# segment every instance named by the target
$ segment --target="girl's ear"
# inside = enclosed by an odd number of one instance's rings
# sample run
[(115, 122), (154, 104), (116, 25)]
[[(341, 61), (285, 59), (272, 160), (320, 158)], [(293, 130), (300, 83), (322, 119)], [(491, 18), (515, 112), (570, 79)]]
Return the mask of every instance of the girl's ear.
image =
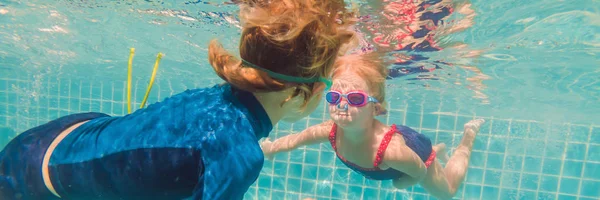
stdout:
[(378, 116), (387, 114), (387, 110), (379, 103), (377, 103), (376, 105), (375, 103), (374, 116)]

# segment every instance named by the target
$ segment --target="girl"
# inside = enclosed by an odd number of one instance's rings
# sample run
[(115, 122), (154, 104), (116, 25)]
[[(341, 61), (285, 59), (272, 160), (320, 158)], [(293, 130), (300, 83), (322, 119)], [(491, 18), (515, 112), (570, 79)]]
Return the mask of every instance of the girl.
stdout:
[(264, 1), (260, 0), (246, 0), (240, 6), (240, 14), (243, 24), (239, 52), (241, 59), (237, 59), (214, 41), (209, 46), (209, 61), (218, 76), (228, 83), (207, 88), (188, 90), (125, 116), (110, 116), (100, 113), (84, 113), (65, 116), (24, 132), (10, 142), (0, 153), (0, 199), (40, 200), (55, 199), (166, 199), (241, 199), (249, 187), (257, 178), (263, 166), (264, 156), (258, 143), (259, 138), (267, 137), (273, 126), (281, 120), (294, 121), (304, 117), (314, 110), (328, 81), (324, 77), (330, 73), (341, 46), (353, 38), (353, 32), (347, 31), (350, 23), (342, 0), (321, 1), (311, 0)]
[(445, 145), (441, 144), (432, 147), (430, 140), (425, 136), (408, 127), (396, 125), (388, 126), (375, 119), (375, 116), (385, 113), (384, 106), (386, 68), (366, 55), (361, 56), (351, 55), (338, 59), (333, 75), (334, 81), (332, 89), (326, 94), (331, 120), (311, 127), (297, 134), (292, 134), (272, 141), (266, 140), (261, 143), (263, 151), (267, 157), (271, 157), (276, 153), (293, 150), (300, 146), (314, 144), (329, 141), (340, 160), (354, 171), (374, 180), (393, 180), (394, 186), (401, 189), (419, 183), (434, 196), (440, 199), (452, 199), (463, 180), (467, 169), (470, 155), (474, 140), (479, 128), (484, 121), (480, 119), (469, 121), (464, 127), (464, 135), (461, 143), (447, 163), (445, 169), (436, 159), (436, 152), (445, 155)]

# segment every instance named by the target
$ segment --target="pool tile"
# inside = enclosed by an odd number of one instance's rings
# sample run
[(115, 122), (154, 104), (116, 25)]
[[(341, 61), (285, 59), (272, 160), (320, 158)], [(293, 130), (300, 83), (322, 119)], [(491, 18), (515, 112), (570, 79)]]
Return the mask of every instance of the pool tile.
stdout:
[(581, 190), (579, 194), (583, 196), (594, 197), (600, 197), (600, 180), (595, 181), (593, 180), (584, 180), (582, 181)]
[(304, 165), (303, 168), (303, 174), (302, 178), (312, 180), (316, 180), (317, 176), (317, 172), (318, 168), (316, 166), (312, 166)]
[(361, 199), (363, 191), (363, 188), (358, 186), (349, 186), (348, 191), (347, 199)]
[[(439, 130), (454, 131), (455, 129), (455, 124), (456, 118), (455, 116), (441, 115), (439, 117)], [(462, 129), (462, 125), (460, 128)]]
[(326, 184), (317, 184), (316, 193), (319, 196), (327, 196), (327, 197), (331, 196), (332, 192), (332, 186), (334, 186), (330, 183)]
[(526, 174), (523, 174), (520, 181), (521, 181), (521, 188), (532, 190), (537, 190), (538, 186), (539, 179), (539, 175), (535, 174), (530, 174), (524, 173)]
[(271, 198), (272, 199), (284, 199), (285, 197), (285, 193), (282, 191), (272, 191)]
[(318, 170), (318, 180), (321, 181), (333, 181), (334, 174), (333, 172), (333, 168), (327, 167), (319, 167)]
[(559, 194), (558, 199), (561, 200), (578, 200), (577, 196), (567, 195)]
[(510, 133), (511, 137), (515, 137), (524, 138), (527, 136), (528, 125), (529, 126), (528, 122), (522, 122), (512, 121), (510, 127)]
[(520, 175), (519, 173), (511, 172), (502, 172), (501, 179), (502, 182), (501, 185), (502, 188), (518, 188), (519, 183), (520, 179)]
[(560, 173), (562, 163), (561, 160), (557, 159), (544, 159), (543, 170), (542, 168), (542, 173), (545, 174), (559, 175)]
[(542, 176), (541, 180), (540, 181), (540, 191), (554, 192), (557, 191), (558, 183), (558, 177), (550, 176)]
[(371, 199), (378, 199), (378, 190), (370, 188), (365, 188), (363, 194), (363, 196), (362, 196), (364, 200)]
[(519, 191), (518, 194), (518, 198), (516, 199), (530, 200), (534, 200), (536, 197), (536, 193), (533, 191)]
[(593, 127), (590, 137), (590, 143), (599, 144), (600, 144), (600, 127), (596, 126), (598, 127)]
[(464, 199), (479, 199), (479, 198), (481, 194), (482, 186), (480, 185), (466, 184), (465, 188)]
[(301, 193), (311, 194), (316, 192), (316, 182), (311, 180), (302, 180), (301, 191)]
[(599, 176), (600, 178), (600, 163), (593, 163), (589, 162), (585, 164), (584, 175), (584, 177), (589, 178), (600, 180)]
[(548, 127), (546, 124), (542, 123), (535, 122), (531, 122), (530, 125), (530, 131), (528, 135), (529, 138), (536, 139), (545, 139), (548, 134)]
[(565, 176), (576, 177), (581, 177), (583, 168), (583, 162), (575, 161), (565, 161), (563, 171), (563, 175)]
[(272, 180), (270, 176), (259, 176), (258, 181), (258, 187), (263, 188), (271, 188), (271, 182)]
[(347, 185), (339, 184), (334, 184), (332, 190), (332, 194), (331, 196), (333, 197), (345, 199), (347, 198), (347, 193), (348, 187)]
[(584, 160), (584, 159), (586, 152), (586, 145), (584, 144), (568, 143), (570, 144), (567, 144), (566, 154), (566, 158), (568, 159), (577, 160)]
[(504, 154), (488, 153), (487, 156), (487, 168), (494, 169), (501, 169), (503, 168), (504, 158)]
[(574, 195), (578, 194), (579, 186), (580, 179), (566, 178), (562, 178), (560, 181), (560, 187), (559, 189), (560, 193), (563, 193), (567, 194)]
[(549, 141), (546, 143), (545, 150), (545, 157), (550, 158), (561, 158), (563, 154), (565, 148), (565, 144), (564, 142), (554, 141)]
[(587, 160), (589, 161), (593, 161), (600, 162), (600, 145), (590, 144), (588, 148), (588, 155)]
[(507, 154), (514, 155), (524, 155), (525, 153), (526, 147), (530, 142), (531, 141), (523, 139), (517, 138), (510, 138), (508, 141), (506, 152)]
[(506, 189), (502, 188), (500, 192), (500, 199), (504, 200), (515, 199), (517, 198), (518, 191), (515, 189)]
[(523, 156), (518, 156), (508, 155), (507, 157), (506, 155), (506, 160), (504, 164), (504, 170), (519, 171), (521, 171), (522, 167), (524, 161)]
[(537, 199), (538, 200), (557, 200), (556, 197), (556, 193), (540, 192), (538, 192)]
[(483, 181), (483, 171), (482, 169), (474, 168), (469, 168), (467, 172), (466, 179), (466, 181), (464, 182), (470, 183), (481, 184)]
[(484, 181), (485, 185), (495, 186), (499, 186), (500, 183), (501, 173), (500, 171), (492, 170), (486, 170), (485, 172), (485, 176)]
[(418, 131), (419, 128), (421, 124), (421, 118), (420, 113), (408, 112), (406, 115), (406, 126), (408, 126)]
[(301, 186), (301, 181), (300, 179), (292, 178), (288, 178), (286, 187), (287, 191), (294, 192), (300, 192)]
[(502, 138), (497, 136), (492, 136), (494, 137), (491, 137), (489, 142), (488, 151), (491, 152), (504, 153), (506, 150), (507, 139), (506, 138)]
[(580, 142), (587, 143), (588, 141), (589, 136), (590, 132), (590, 127), (588, 126), (571, 126), (568, 140), (570, 142)]
[(258, 199), (271, 199), (271, 190), (269, 189), (259, 188), (258, 191)]

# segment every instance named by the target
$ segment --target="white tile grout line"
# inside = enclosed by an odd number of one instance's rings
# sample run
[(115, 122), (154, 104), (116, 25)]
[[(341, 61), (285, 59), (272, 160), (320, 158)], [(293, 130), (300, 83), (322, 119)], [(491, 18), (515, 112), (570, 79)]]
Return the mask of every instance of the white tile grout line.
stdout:
[[(29, 129), (31, 126), (31, 120), (26, 120), (26, 125), (25, 129)], [(27, 107), (26, 112), (30, 112), (29, 111), (31, 108), (31, 101), (28, 101), (27, 105), (26, 103)], [(27, 88), (31, 88), (32, 87), (31, 85), (31, 81), (27, 83)]]
[[(45, 121), (50, 121), (51, 117), (50, 116), (50, 98), (46, 98), (47, 102), (46, 112), (47, 118)], [(47, 83), (47, 94), (50, 94), (50, 82), (48, 78)]]
[[(540, 175), (538, 178), (538, 182), (537, 180), (538, 186), (536, 192), (536, 198), (540, 199), (539, 198), (539, 196), (541, 185), (541, 181), (543, 173), (543, 168), (545, 159), (541, 159), (540, 168)], [(550, 124), (546, 124), (546, 133), (544, 137), (544, 147), (542, 151), (542, 158), (544, 158), (546, 153), (546, 151), (548, 144), (548, 136), (550, 132)], [(557, 188), (557, 192), (558, 194), (558, 190)]]
[[(114, 88), (115, 90), (114, 86), (115, 86), (113, 81), (112, 83), (111, 81), (111, 100), (114, 100)], [(110, 110), (111, 114), (109, 115), (113, 115), (114, 113), (114, 102), (111, 101), (110, 104), (111, 102), (111, 112)]]
[[(36, 107), (37, 112), (36, 121), (37, 119), (35, 126), (38, 126), (40, 123), (40, 108), (41, 110), (39, 103), (40, 105), (39, 97), (38, 95), (38, 100), (36, 101), (37, 103), (37, 109)], [(70, 85), (69, 86), (70, 88)]]
[[(389, 125), (390, 123), (390, 114), (386, 114), (386, 125)], [(377, 193), (377, 199), (381, 199), (381, 190), (378, 190)], [(391, 108), (391, 106), (392, 102), (390, 101), (388, 101), (388, 108), (386, 109), (390, 110)]]
[(89, 97), (90, 95), (89, 107), (87, 111), (92, 111), (93, 103), (92, 104), (93, 100), (92, 102), (93, 96), (93, 85), (90, 81), (89, 88)]
[(580, 177), (582, 177), (580, 180), (577, 195), (580, 196), (581, 196), (581, 190), (583, 183), (583, 179), (585, 172), (585, 170), (589, 152), (589, 144), (591, 140), (592, 131), (593, 129), (593, 125), (590, 125), (587, 141), (588, 141), (585, 147), (584, 157)]
[[(103, 98), (103, 91), (104, 87), (103, 86), (103, 82), (100, 82), (100, 100), (102, 100)], [(104, 112), (103, 109), (103, 103), (100, 101), (100, 112)]]
[(128, 114), (126, 109), (128, 108), (126, 107), (127, 101), (127, 91), (126, 86), (127, 82), (126, 81), (122, 81), (122, 98), (124, 99), (122, 104), (120, 105), (122, 105), (121, 114), (122, 115)]
[(564, 137), (567, 139), (564, 139), (564, 145), (562, 154), (561, 159), (561, 164), (560, 169), (557, 186), (556, 192), (557, 192), (555, 197), (557, 200), (559, 195), (561, 185), (561, 181), (563, 176), (565, 161), (567, 152), (569, 136), (570, 134), (570, 129), (571, 129), (570, 125), (568, 126), (567, 127), (567, 137)]
[[(6, 84), (5, 82), (6, 89), (5, 87), (6, 92), (6, 96), (5, 96), (7, 104), (6, 105), (6, 116), (10, 116), (9, 113), (9, 105), (8, 103), (10, 99), (9, 98), (9, 89), (8, 84), (9, 84), (8, 80), (5, 80)], [(9, 127), (9, 118), (7, 118), (5, 122), (6, 126)]]
[[(316, 175), (315, 192), (315, 196), (318, 196), (319, 184), (320, 184), (319, 175), (320, 169), (318, 166), (321, 166), (320, 159), (321, 161), (321, 154), (323, 149), (323, 145), (321, 144), (320, 143), (318, 148), (319, 148), (317, 152), (317, 169)], [(307, 119), (305, 129), (306, 129), (309, 127), (310, 123), (310, 119)], [(323, 114), (322, 117), (324, 121), (325, 116)], [(330, 191), (330, 197), (332, 192), (333, 191)], [(332, 190), (333, 186), (333, 184), (331, 188)], [(322, 183), (325, 184), (325, 182)]]
[[(488, 155), (487, 153), (483, 153), (483, 166), (482, 171), (483, 169), (482, 178), (482, 186), (480, 195), (480, 199), (483, 199), (483, 185), (485, 185), (486, 176), (487, 166), (487, 159)], [(491, 119), (489, 119), (489, 127), (488, 134), (491, 135), (492, 130), (493, 118)], [(488, 137), (487, 142), (487, 143), (485, 146), (485, 151), (482, 152), (487, 152), (488, 149), (490, 144), (490, 137)], [(500, 192), (500, 185), (498, 185), (499, 191)], [(498, 200), (500, 197), (500, 193), (498, 195)]]
[(404, 113), (402, 124), (405, 125), (406, 125), (406, 120), (408, 109), (408, 104), (409, 103), (405, 104)]
[[(289, 152), (285, 152), (287, 155), (288, 153), (286, 165), (287, 163), (284, 181), (284, 194), (287, 194), (288, 192), (288, 187), (289, 179), (290, 175), (289, 175), (291, 164), (290, 155), (289, 157)], [(275, 162), (273, 162), (273, 163), (272, 172), (272, 176), (275, 177)], [(277, 134), (276, 135), (278, 138), (279, 132), (279, 126), (275, 126), (275, 130)], [(288, 197), (286, 196), (284, 196), (284, 199)], [(275, 160), (274, 156), (273, 158), (273, 161)], [(300, 189), (300, 185), (298, 188)], [(302, 184), (301, 181), (300, 184)], [(273, 186), (274, 185), (270, 186), (273, 187)]]
[[(157, 88), (157, 97), (156, 101), (161, 101), (160, 96), (161, 92), (161, 88), (160, 85), (162, 84), (156, 84)], [(194, 86), (196, 88), (198, 88), (196, 82)]]
[[(508, 143), (510, 136), (510, 127), (512, 122), (510, 119), (508, 122), (508, 126), (506, 130), (509, 131), (506, 133), (507, 137), (505, 143), (505, 147), (503, 155), (502, 171), (504, 172), (506, 170), (504, 170), (507, 163), (506, 162), (507, 157), (508, 153), (507, 154), (508, 148)], [(499, 187), (502, 188), (499, 190), (502, 191), (501, 189), (504, 188), (503, 183), (504, 177), (504, 173), (502, 173), (500, 177)], [(517, 191), (516, 197), (518, 197), (518, 193)], [(498, 196), (499, 200), (501, 195)], [(491, 128), (490, 131), (492, 130)], [(495, 133), (498, 134), (500, 133)], [(491, 138), (490, 139), (491, 141)]]
[[(524, 152), (519, 152), (523, 154), (523, 156), (519, 155), (515, 155), (517, 156), (521, 156), (522, 157), (521, 161), (521, 165), (519, 175), (517, 190), (517, 199), (521, 198), (520, 195), (520, 191), (522, 191), (521, 187), (522, 185), (523, 180), (523, 176), (525, 173), (524, 166), (525, 168), (525, 157), (526, 157)], [(530, 131), (530, 125), (528, 122), (527, 126), (527, 130), (526, 134), (529, 135)], [(508, 131), (512, 131), (512, 129), (508, 129), (510, 130)], [(525, 151), (525, 149), (522, 150)], [(508, 144), (507, 147), (508, 149)], [(510, 126), (508, 127), (510, 128)]]
[[(458, 110), (457, 108), (456, 115), (454, 115), (454, 119), (453, 130), (456, 131), (458, 123)], [(452, 143), (453, 144), (446, 144), (446, 148), (450, 148), (450, 152), (452, 152), (451, 148), (452, 148), (454, 141), (455, 135), (453, 134), (449, 134), (451, 135)], [(446, 166), (447, 165), (444, 165), (444, 169)], [(438, 117), (440, 117), (439, 114)], [(447, 155), (442, 155), (445, 156)], [(464, 130), (462, 131), (464, 132)], [(464, 133), (462, 134), (464, 135)], [(447, 164), (446, 162), (445, 164)]]
[[(71, 91), (72, 83), (70, 78), (69, 80), (68, 95), (68, 108), (70, 111), (71, 107)], [(71, 112), (68, 113), (71, 114)]]
[[(423, 132), (423, 128), (422, 123), (423, 125), (424, 111), (424, 101), (422, 101), (420, 105), (420, 120), (419, 124), (418, 133), (422, 133)], [(410, 198), (412, 198), (414, 193), (413, 194), (415, 187), (418, 185), (416, 185), (412, 187), (411, 186), (412, 190), (410, 194)], [(405, 112), (408, 112), (408, 110), (407, 108)]]

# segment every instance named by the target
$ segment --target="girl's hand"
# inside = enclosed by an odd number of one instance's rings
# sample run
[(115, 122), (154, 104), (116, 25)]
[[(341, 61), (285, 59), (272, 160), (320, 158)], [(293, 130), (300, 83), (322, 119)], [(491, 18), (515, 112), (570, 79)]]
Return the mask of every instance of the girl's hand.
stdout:
[(266, 139), (262, 141), (260, 145), (263, 152), (265, 158), (269, 160), (272, 160), (274, 156), (274, 153), (271, 151), (273, 143), (269, 138), (266, 138)]

